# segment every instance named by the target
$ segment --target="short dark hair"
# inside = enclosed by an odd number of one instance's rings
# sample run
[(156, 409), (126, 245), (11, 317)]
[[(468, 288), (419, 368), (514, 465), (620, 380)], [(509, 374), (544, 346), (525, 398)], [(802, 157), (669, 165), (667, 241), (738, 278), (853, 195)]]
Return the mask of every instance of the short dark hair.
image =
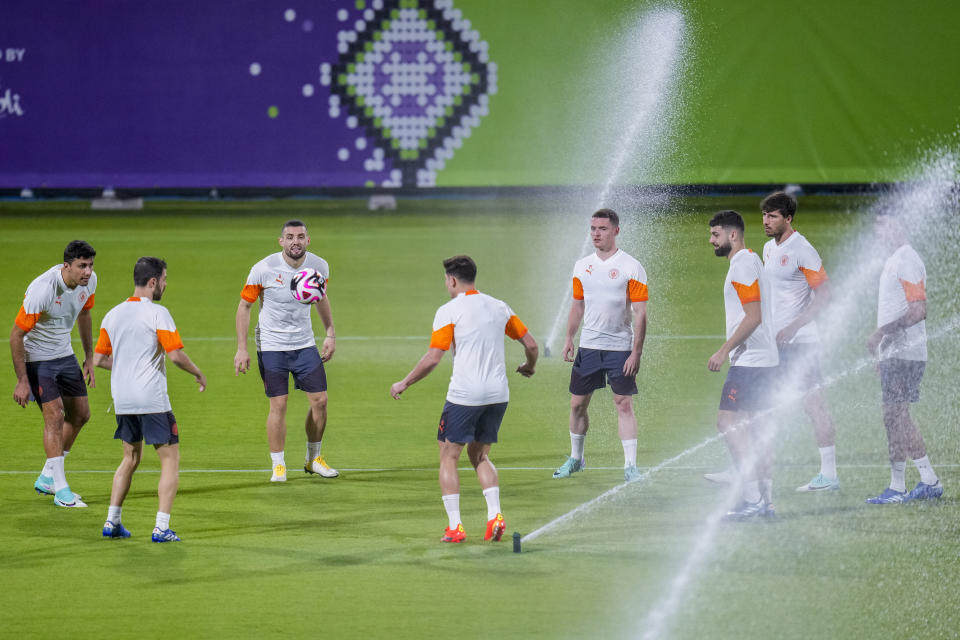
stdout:
[(473, 259), (465, 255), (459, 255), (444, 260), (443, 264), (446, 274), (468, 283), (475, 282), (477, 271), (477, 266)]
[(72, 240), (66, 247), (63, 254), (65, 263), (70, 263), (79, 258), (92, 258), (96, 256), (96, 252), (92, 246), (86, 242), (81, 240)]
[(303, 221), (296, 219), (287, 220), (283, 225), (281, 229), (281, 237), (285, 229), (289, 227), (304, 227), (306, 230), (306, 225)]
[(760, 204), (761, 212), (767, 213), (775, 211), (779, 211), (784, 218), (791, 218), (795, 217), (797, 209), (797, 201), (793, 196), (783, 191), (777, 191), (766, 196)]
[(154, 257), (140, 257), (135, 265), (133, 278), (136, 286), (145, 286), (151, 278), (160, 278), (167, 267), (166, 262), (162, 259)]
[(709, 222), (710, 227), (720, 226), (726, 229), (734, 228), (739, 230), (742, 237), (745, 227), (742, 216), (737, 212), (733, 210), (724, 210), (716, 213)]
[(607, 208), (601, 208), (595, 212), (592, 216), (592, 218), (605, 218), (610, 220), (615, 227), (619, 227), (619, 217), (617, 213), (611, 209)]

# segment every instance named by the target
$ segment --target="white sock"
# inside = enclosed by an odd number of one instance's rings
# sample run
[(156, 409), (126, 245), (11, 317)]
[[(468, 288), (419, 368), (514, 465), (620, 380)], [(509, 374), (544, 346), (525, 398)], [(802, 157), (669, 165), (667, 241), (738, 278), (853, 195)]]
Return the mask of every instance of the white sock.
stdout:
[(906, 492), (905, 475), (906, 461), (899, 461), (897, 462), (891, 462), (891, 477), (890, 488), (899, 492)]
[(759, 491), (759, 484), (757, 480), (745, 480), (743, 483), (742, 496), (745, 501), (751, 503), (755, 503), (761, 500), (761, 495)]
[(278, 452), (270, 452), (271, 463), (274, 468), (278, 464), (282, 464), (285, 466), (284, 450), (283, 452), (282, 450)]
[(64, 457), (67, 457), (65, 456), (69, 455), (70, 451), (65, 449), (63, 452)]
[(312, 442), (307, 441), (307, 461), (308, 463), (312, 461), (320, 455), (322, 441)]
[(575, 434), (571, 432), (570, 434), (571, 448), (571, 452), (570, 457), (582, 461), (584, 453), (584, 444), (585, 434)]
[(158, 511), (157, 513), (155, 526), (162, 531), (169, 529), (170, 514)]
[(53, 477), (53, 468), (50, 457), (45, 460), (44, 466), (41, 472), (41, 475), (51, 478)]
[(116, 525), (121, 523), (121, 514), (122, 506), (118, 506), (110, 505), (108, 508), (107, 522), (108, 521)]
[(636, 466), (637, 439), (633, 439), (629, 440), (621, 440), (624, 453), (624, 467)]
[(501, 513), (499, 494), (499, 486), (486, 489), (482, 492), (487, 502), (487, 519), (489, 520), (495, 518), (497, 514)]
[(836, 456), (836, 448), (834, 444), (833, 446), (823, 447), (819, 448), (821, 460), (821, 468), (820, 473), (824, 476), (834, 480), (837, 479)]
[(54, 490), (56, 492), (69, 487), (65, 478), (64, 463), (64, 458), (60, 455), (59, 457), (49, 458), (47, 463), (51, 465), (52, 471), (52, 475), (54, 482)]
[(921, 482), (930, 485), (935, 485), (939, 480), (930, 463), (928, 456), (924, 456), (913, 461), (921, 477)]
[(444, 506), (448, 516), (449, 523), (448, 528), (453, 529), (457, 527), (457, 525), (461, 523), (459, 507), (459, 501), (460, 495), (458, 494), (443, 495), (442, 498)]

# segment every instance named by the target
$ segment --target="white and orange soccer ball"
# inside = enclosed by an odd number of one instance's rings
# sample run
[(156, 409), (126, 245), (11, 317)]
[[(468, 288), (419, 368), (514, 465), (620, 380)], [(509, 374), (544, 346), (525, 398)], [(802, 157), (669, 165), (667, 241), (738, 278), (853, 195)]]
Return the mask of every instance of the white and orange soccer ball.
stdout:
[(303, 304), (311, 304), (322, 299), (325, 293), (325, 280), (322, 274), (311, 268), (303, 268), (294, 275), (290, 282), (290, 288), (294, 299)]

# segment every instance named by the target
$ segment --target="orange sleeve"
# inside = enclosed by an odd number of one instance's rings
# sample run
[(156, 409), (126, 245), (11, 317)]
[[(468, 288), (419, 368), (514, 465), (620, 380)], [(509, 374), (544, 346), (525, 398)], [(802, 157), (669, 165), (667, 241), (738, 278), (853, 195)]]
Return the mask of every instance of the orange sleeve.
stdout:
[(755, 280), (751, 285), (746, 285), (736, 282), (731, 282), (737, 293), (742, 305), (751, 302), (757, 302), (761, 300), (759, 281)]
[(184, 348), (184, 346), (177, 330), (170, 331), (159, 329), (158, 328), (157, 333), (159, 341), (165, 352), (169, 352), (175, 350)]
[(433, 332), (431, 337), (430, 348), (437, 348), (445, 351), (449, 349), (452, 343), (454, 336), (454, 324), (451, 323)]
[(824, 268), (821, 264), (820, 270), (816, 271), (803, 267), (799, 267), (811, 289), (816, 289), (824, 283), (828, 279)]
[(250, 303), (255, 302), (259, 297), (263, 289), (262, 285), (245, 285), (241, 293), (242, 299)]
[(904, 291), (907, 302), (913, 302), (926, 300), (925, 287), (925, 283), (922, 279), (919, 283), (913, 283), (901, 279), (900, 281)]
[(512, 339), (517, 340), (528, 334), (528, 329), (516, 315), (512, 315), (507, 322), (505, 329), (505, 334)]
[(25, 332), (28, 332), (33, 329), (42, 314), (38, 313), (34, 314), (27, 314), (22, 304), (15, 320), (16, 325)]
[(582, 284), (578, 277), (574, 277), (572, 282), (573, 288), (573, 298), (576, 300), (584, 300), (584, 293)]
[(112, 354), (112, 344), (108, 335), (105, 329), (101, 328), (99, 333), (99, 337), (95, 348), (95, 352), (108, 356)]
[(648, 288), (646, 284), (633, 279), (628, 280), (628, 294), (630, 302), (648, 301)]
[(89, 298), (87, 300), (83, 307), (84, 310), (89, 310), (93, 308), (94, 307), (94, 303), (95, 295), (91, 294)]

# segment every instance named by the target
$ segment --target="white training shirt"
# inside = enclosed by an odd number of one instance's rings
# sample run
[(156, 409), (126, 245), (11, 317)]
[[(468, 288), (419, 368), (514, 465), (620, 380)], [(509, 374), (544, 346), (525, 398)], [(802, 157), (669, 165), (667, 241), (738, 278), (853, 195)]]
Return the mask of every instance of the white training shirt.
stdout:
[(579, 346), (583, 348), (614, 351), (630, 351), (633, 347), (633, 335), (631, 303), (648, 300), (647, 274), (639, 261), (619, 249), (605, 261), (595, 253), (578, 260), (575, 264), (573, 272), (573, 299), (584, 301), (584, 314)]
[[(763, 250), (764, 269), (772, 289), (774, 314), (773, 332), (774, 336), (797, 318), (812, 300), (815, 290), (828, 280), (819, 254), (806, 238), (795, 231), (779, 245), (772, 238), (765, 244)], [(811, 321), (800, 328), (789, 343), (818, 343), (818, 333), (815, 321)]]
[(327, 262), (315, 254), (307, 252), (301, 267), (294, 269), (284, 259), (281, 251), (265, 258), (253, 266), (241, 294), (243, 299), (251, 303), (260, 298), (260, 309), (255, 334), (258, 351), (291, 351), (316, 345), (311, 322), (312, 304), (302, 304), (293, 297), (290, 287), (290, 280), (295, 273), (304, 268), (312, 268), (319, 272), (329, 284), (329, 268)]
[(724, 297), (726, 320), (726, 334), (727, 340), (732, 336), (746, 315), (743, 308), (744, 304), (757, 301), (761, 302), (761, 323), (742, 344), (730, 353), (729, 359), (732, 366), (757, 367), (772, 367), (778, 365), (779, 357), (772, 328), (774, 321), (772, 297), (761, 260), (752, 250), (742, 249), (731, 258), (724, 285)]
[(468, 406), (478, 406), (506, 402), (510, 399), (504, 359), (504, 334), (513, 339), (521, 339), (528, 331), (506, 303), (475, 290), (460, 294), (439, 308), (434, 319), (430, 347), (447, 350), (453, 347), (453, 370), (446, 398), (451, 403)]
[(167, 391), (165, 364), (165, 353), (184, 347), (171, 315), (165, 307), (155, 304), (147, 298), (132, 297), (107, 312), (102, 322), (96, 349), (97, 353), (113, 356), (111, 371), (111, 388), (114, 404), (114, 410), (117, 415), (162, 413), (172, 410)]
[(71, 339), (72, 330), (81, 309), (92, 309), (97, 282), (96, 274), (92, 273), (87, 285), (71, 289), (66, 286), (61, 273), (61, 264), (50, 268), (31, 282), (26, 291), (23, 303), (14, 322), (26, 333), (24, 337), (25, 358), (26, 362), (46, 361), (74, 355)]
[[(925, 286), (926, 275), (924, 263), (916, 251), (909, 245), (905, 244), (898, 248), (886, 261), (880, 277), (877, 322), (878, 328), (897, 320), (907, 312), (909, 303), (926, 299)], [(896, 358), (908, 360), (927, 361), (927, 351), (925, 321), (921, 321), (900, 332), (885, 336), (880, 345), (880, 359)]]

